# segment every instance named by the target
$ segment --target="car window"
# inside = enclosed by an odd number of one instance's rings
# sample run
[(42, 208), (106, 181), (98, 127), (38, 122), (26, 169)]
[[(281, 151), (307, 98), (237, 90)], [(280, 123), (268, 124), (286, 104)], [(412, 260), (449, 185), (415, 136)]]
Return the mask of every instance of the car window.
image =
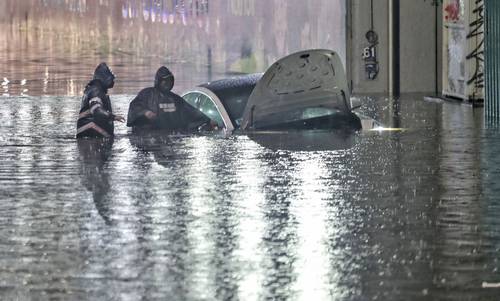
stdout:
[(213, 121), (215, 121), (220, 128), (225, 127), (223, 119), (215, 104), (211, 98), (204, 94), (196, 92), (190, 92), (182, 97), (192, 106), (201, 112)]

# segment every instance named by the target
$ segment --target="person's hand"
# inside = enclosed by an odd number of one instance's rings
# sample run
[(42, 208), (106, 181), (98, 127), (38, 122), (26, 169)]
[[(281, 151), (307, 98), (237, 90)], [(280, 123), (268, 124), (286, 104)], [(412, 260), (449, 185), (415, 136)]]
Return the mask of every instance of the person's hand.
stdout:
[(219, 130), (219, 128), (217, 122), (210, 120), (210, 121), (203, 124), (198, 127), (198, 131), (215, 131)]
[(125, 118), (123, 116), (119, 115), (114, 115), (114, 120), (119, 122), (123, 122), (123, 123), (125, 122)]
[(144, 115), (145, 115), (145, 117), (151, 120), (156, 119), (157, 115), (157, 114), (151, 111), (146, 111)]
[(212, 120), (211, 119), (209, 125), (211, 129), (212, 130), (216, 130), (220, 129), (218, 127), (218, 123), (216, 121)]

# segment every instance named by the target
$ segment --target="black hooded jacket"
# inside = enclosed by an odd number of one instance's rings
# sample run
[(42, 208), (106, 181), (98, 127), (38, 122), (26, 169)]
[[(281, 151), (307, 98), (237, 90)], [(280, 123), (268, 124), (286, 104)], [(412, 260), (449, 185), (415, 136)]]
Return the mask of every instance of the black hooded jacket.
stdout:
[[(127, 126), (137, 129), (141, 128), (148, 129), (158, 129), (174, 131), (194, 131), (200, 126), (209, 122), (209, 118), (204, 115), (190, 105), (182, 98), (178, 95), (170, 91), (160, 91), (159, 85), (162, 78), (170, 78), (173, 87), (173, 75), (166, 67), (161, 67), (156, 74), (154, 87), (143, 89), (131, 102), (129, 108), (127, 122)], [(150, 120), (144, 115), (149, 110), (157, 115), (156, 119)]]
[(113, 123), (114, 117), (112, 110), (110, 98), (107, 94), (107, 90), (113, 86), (114, 76), (104, 62), (96, 68), (94, 75), (94, 79), (89, 82), (86, 87), (82, 98), (79, 116), (77, 123), (77, 137), (109, 137), (113, 135), (114, 131), (114, 127)]

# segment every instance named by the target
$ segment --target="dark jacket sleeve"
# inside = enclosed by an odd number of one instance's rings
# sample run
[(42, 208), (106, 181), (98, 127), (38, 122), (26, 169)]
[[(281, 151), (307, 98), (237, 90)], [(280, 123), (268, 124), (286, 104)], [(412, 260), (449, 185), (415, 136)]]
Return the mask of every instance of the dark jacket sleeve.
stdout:
[(148, 108), (148, 100), (151, 96), (150, 89), (145, 89), (140, 91), (138, 95), (132, 100), (129, 106), (128, 114), (127, 119), (127, 127), (138, 126), (143, 125), (149, 123), (149, 121), (145, 114), (148, 111), (154, 111), (154, 108)]
[(98, 87), (92, 86), (86, 91), (86, 96), (89, 100), (89, 104), (90, 112), (94, 118), (98, 121), (107, 121), (114, 118), (114, 115), (106, 110), (103, 103), (105, 97)]

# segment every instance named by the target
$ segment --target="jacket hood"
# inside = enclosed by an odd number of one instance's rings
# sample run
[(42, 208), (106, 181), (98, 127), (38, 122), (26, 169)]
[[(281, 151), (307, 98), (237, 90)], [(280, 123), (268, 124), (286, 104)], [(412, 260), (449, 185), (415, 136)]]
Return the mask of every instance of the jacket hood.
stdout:
[(174, 76), (169, 69), (164, 66), (161, 66), (156, 73), (154, 85), (157, 88), (159, 88), (160, 81), (163, 79), (168, 79), (170, 78), (172, 84), (170, 85), (172, 86), (170, 89), (173, 87), (174, 80)]
[(107, 65), (106, 63), (100, 63), (96, 68), (94, 74), (94, 79), (99, 80), (101, 81), (103, 85), (107, 88), (111, 88), (114, 82), (115, 76)]

